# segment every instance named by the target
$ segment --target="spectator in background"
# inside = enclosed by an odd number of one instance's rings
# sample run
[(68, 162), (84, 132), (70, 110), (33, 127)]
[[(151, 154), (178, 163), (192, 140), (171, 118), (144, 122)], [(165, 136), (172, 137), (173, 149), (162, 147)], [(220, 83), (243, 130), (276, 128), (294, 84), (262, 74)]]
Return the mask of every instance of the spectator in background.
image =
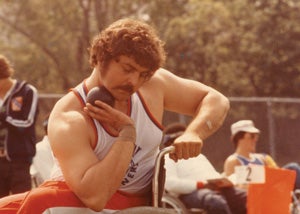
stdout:
[[(200, 208), (205, 210), (207, 214), (240, 214), (247, 213), (246, 207), (247, 195), (245, 190), (234, 187), (234, 184), (224, 184), (225, 186), (218, 187), (218, 181), (214, 184), (208, 182), (209, 179), (215, 179), (223, 177), (218, 173), (206, 157), (202, 153), (196, 157), (190, 158), (186, 160), (178, 160), (177, 164), (173, 160), (166, 156), (165, 162), (166, 174), (166, 190), (172, 194), (176, 194), (186, 207), (191, 208)], [(224, 185), (220, 180), (220, 184)]]
[(50, 178), (51, 170), (53, 166), (54, 162), (53, 159), (52, 152), (48, 138), (47, 132), (48, 124), (48, 120), (49, 116), (47, 116), (43, 122), (43, 126), (45, 134), (42, 140), (36, 144), (36, 154), (34, 158), (33, 157), (33, 162), (31, 166), (31, 172), (33, 173), (34, 179), (36, 185), (39, 185), (46, 180)]
[[(180, 199), (187, 208), (197, 208), (204, 209), (206, 214), (242, 214), (247, 212), (246, 206), (247, 196), (246, 190), (235, 187), (233, 182), (228, 179), (224, 179), (224, 176), (217, 172), (210, 162), (203, 154), (200, 154), (196, 157), (190, 158), (186, 160), (179, 160), (176, 162), (166, 155), (165, 158), (165, 165), (166, 175), (165, 188), (169, 194), (174, 195)], [(185, 126), (175, 125), (166, 128), (164, 131), (165, 135), (163, 139), (167, 140), (162, 145), (171, 145), (171, 143), (181, 132), (185, 130)]]
[(31, 185), (30, 166), (36, 151), (35, 148), (36, 139), (35, 128), (35, 124), (38, 111), (38, 94), (36, 88), (24, 81), (20, 81), (12, 77), (14, 70), (8, 59), (4, 56), (0, 54), (0, 176), (0, 197), (12, 194), (23, 192), (31, 189)]
[[(224, 167), (224, 172), (226, 176), (230, 176), (234, 171), (235, 166), (252, 164), (263, 165), (274, 168), (278, 168), (277, 164), (270, 155), (263, 153), (256, 153), (256, 145), (260, 133), (259, 129), (255, 127), (253, 121), (249, 120), (241, 120), (231, 125), (231, 140), (235, 147), (235, 153), (231, 155), (225, 160)], [(300, 189), (300, 168), (299, 164), (295, 163), (290, 163), (282, 167), (283, 168), (294, 170), (296, 171), (296, 176), (295, 189)]]

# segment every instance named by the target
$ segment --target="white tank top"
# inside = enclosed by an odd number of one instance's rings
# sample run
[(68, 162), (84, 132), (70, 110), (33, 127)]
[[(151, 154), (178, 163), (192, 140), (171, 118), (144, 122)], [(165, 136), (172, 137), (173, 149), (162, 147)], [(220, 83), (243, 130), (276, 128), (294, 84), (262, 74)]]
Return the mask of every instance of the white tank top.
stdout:
[[(149, 111), (141, 95), (137, 92), (132, 95), (128, 105), (130, 117), (134, 120), (135, 123), (137, 136), (135, 149), (128, 169), (120, 187), (119, 190), (129, 193), (147, 192), (151, 187), (151, 183), (153, 175), (155, 160), (161, 140), (163, 126), (157, 121), (154, 118)], [(97, 141), (94, 152), (101, 161), (106, 155), (115, 141), (116, 137), (107, 132), (98, 121), (94, 119), (93, 121), (97, 131)], [(86, 101), (87, 89), (83, 83), (76, 87), (73, 91), (85, 104)], [(51, 177), (55, 180), (64, 180), (62, 173), (57, 160), (55, 160), (55, 166), (53, 169)]]

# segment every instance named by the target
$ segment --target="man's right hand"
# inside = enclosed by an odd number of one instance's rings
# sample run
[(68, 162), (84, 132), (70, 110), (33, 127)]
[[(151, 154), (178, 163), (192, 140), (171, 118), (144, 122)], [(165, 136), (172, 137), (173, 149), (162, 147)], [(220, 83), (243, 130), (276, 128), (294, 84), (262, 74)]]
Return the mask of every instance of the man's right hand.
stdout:
[(97, 120), (102, 123), (104, 123), (108, 125), (114, 129), (115, 134), (118, 134), (122, 127), (127, 126), (125, 125), (130, 125), (134, 126), (134, 123), (132, 119), (128, 116), (122, 112), (116, 109), (101, 101), (97, 100), (94, 105), (87, 103), (85, 107), (84, 106), (84, 111), (91, 117)]
[(189, 158), (198, 156), (200, 154), (203, 144), (203, 142), (198, 135), (194, 134), (187, 133), (183, 133), (182, 135), (175, 139), (173, 146), (175, 147), (175, 149), (174, 153), (170, 153), (170, 158), (177, 162), (177, 160), (182, 159), (187, 159)]

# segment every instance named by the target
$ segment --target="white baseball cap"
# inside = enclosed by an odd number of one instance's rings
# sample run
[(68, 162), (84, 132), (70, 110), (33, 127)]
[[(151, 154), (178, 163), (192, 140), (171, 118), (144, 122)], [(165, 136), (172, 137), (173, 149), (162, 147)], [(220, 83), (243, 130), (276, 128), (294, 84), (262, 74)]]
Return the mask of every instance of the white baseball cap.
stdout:
[(252, 133), (260, 133), (260, 130), (255, 127), (253, 121), (251, 120), (241, 120), (236, 122), (231, 125), (231, 133), (232, 137), (236, 134), (241, 131)]

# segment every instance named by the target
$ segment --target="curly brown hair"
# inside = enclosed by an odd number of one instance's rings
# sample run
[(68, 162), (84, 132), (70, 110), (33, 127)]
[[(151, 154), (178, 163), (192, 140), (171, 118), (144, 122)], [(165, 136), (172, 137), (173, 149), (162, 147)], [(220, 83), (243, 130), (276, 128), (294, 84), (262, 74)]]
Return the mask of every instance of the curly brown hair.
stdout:
[(7, 58), (5, 56), (1, 55), (0, 56), (0, 79), (9, 78), (7, 77), (13, 76), (11, 75), (15, 72), (14, 71), (11, 64)]
[(117, 59), (119, 56), (124, 55), (131, 57), (135, 60), (136, 63), (143, 67), (148, 68), (152, 72), (156, 71), (160, 67), (162, 66), (165, 61), (166, 56), (165, 51), (163, 47), (163, 43), (158, 37), (154, 28), (144, 22), (132, 19), (127, 18), (125, 19), (121, 19), (113, 23), (97, 35), (92, 42), (91, 46), (89, 50), (90, 54), (90, 58), (89, 60), (92, 67), (95, 67), (100, 62), (101, 68), (105, 68), (112, 59)]

